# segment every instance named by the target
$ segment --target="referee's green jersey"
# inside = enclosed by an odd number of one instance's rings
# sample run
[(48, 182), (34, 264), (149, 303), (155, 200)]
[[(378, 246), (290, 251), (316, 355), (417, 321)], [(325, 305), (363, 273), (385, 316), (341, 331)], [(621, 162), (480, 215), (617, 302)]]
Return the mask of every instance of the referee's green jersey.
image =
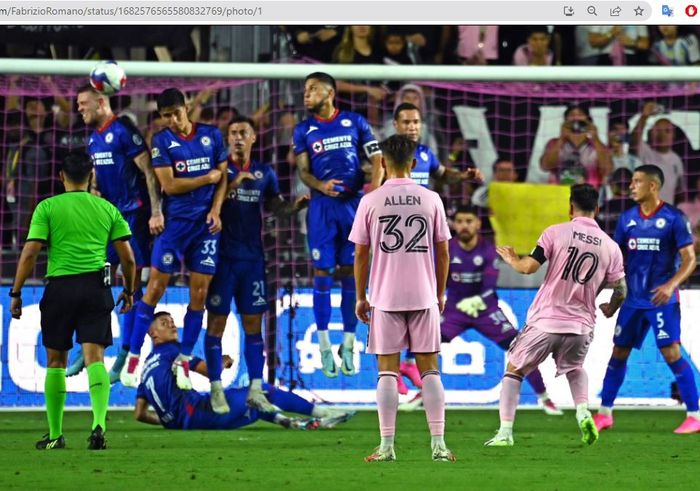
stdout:
[(106, 200), (84, 191), (77, 191), (66, 193), (46, 199), (39, 203), (33, 214), (27, 240), (41, 241), (48, 245), (48, 264), (47, 277), (55, 277), (101, 271), (106, 261), (106, 251), (109, 241), (128, 239), (131, 235), (130, 228), (117, 208)]

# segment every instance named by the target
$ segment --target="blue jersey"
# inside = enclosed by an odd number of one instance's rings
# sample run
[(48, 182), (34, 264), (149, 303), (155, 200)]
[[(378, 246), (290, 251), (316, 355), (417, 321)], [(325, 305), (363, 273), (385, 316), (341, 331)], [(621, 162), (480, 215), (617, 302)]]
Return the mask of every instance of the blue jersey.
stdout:
[[(305, 152), (309, 155), (311, 172), (314, 177), (322, 181), (333, 179), (341, 180), (345, 192), (340, 194), (344, 198), (357, 194), (364, 184), (364, 174), (361, 168), (361, 148), (368, 157), (380, 153), (379, 146), (367, 121), (361, 115), (350, 112), (336, 110), (334, 114), (330, 119), (308, 118), (295, 126), (293, 136), (294, 151), (297, 155)], [(312, 197), (321, 194), (318, 190), (312, 190)]]
[[(227, 152), (220, 132), (217, 127), (205, 124), (194, 123), (191, 132), (187, 137), (176, 133), (169, 128), (165, 128), (154, 135), (152, 145), (152, 163), (154, 167), (172, 167), (175, 178), (193, 178), (207, 174), (210, 170), (215, 169), (220, 162), (225, 162), (227, 158)], [(166, 218), (178, 217), (193, 220), (198, 220), (208, 213), (211, 207), (216, 185), (212, 184), (203, 186), (187, 193), (165, 197), (163, 207)]]
[[(661, 206), (647, 217), (642, 213), (640, 207), (636, 206), (622, 213), (617, 224), (614, 238), (625, 255), (626, 277), (629, 293), (623, 305), (633, 308), (650, 309), (657, 307), (650, 301), (653, 296), (652, 290), (668, 281), (677, 271), (680, 264), (679, 250), (693, 243), (691, 227), (685, 215), (675, 207), (662, 202)], [(678, 303), (678, 295), (673, 295), (669, 303)]]
[(95, 167), (97, 185), (102, 196), (114, 205), (123, 213), (133, 211), (141, 207), (144, 203), (147, 195), (144, 176), (133, 161), (134, 158), (147, 150), (142, 137), (137, 128), (129, 121), (124, 118), (119, 119), (115, 116), (101, 128), (94, 130), (88, 140), (87, 149)]
[(219, 243), (219, 254), (224, 257), (239, 260), (254, 260), (263, 258), (262, 227), (262, 206), (266, 200), (280, 195), (278, 180), (272, 167), (251, 160), (241, 169), (229, 158), (228, 163), (228, 176), (229, 182), (235, 179), (241, 170), (251, 172), (256, 178), (255, 180), (244, 180), (241, 186), (232, 192), (230, 196), (224, 201), (221, 212), (222, 232)]
[(429, 184), (429, 179), (439, 168), (441, 164), (431, 149), (425, 145), (421, 144), (418, 144), (415, 153), (416, 165), (411, 172), (411, 178), (418, 184), (427, 188)]
[(172, 372), (172, 364), (180, 353), (180, 345), (176, 341), (155, 346), (145, 361), (140, 383), (137, 389), (137, 398), (144, 398), (155, 410), (162, 424), (167, 428), (183, 428), (187, 417), (197, 405), (203, 396), (194, 390), (186, 391), (179, 389), (176, 384), (176, 380)]

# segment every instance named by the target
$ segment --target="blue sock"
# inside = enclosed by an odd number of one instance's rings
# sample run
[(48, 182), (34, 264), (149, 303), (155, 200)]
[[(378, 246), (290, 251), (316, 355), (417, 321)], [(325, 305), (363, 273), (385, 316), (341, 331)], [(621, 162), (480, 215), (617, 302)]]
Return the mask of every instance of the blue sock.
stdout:
[(313, 308), (314, 316), (318, 330), (327, 330), (331, 315), (331, 304), (330, 293), (333, 282), (333, 278), (329, 276), (315, 276), (313, 284)]
[(688, 362), (682, 357), (675, 362), (668, 364), (675, 376), (681, 396), (689, 412), (695, 412), (699, 410), (698, 395), (698, 391), (695, 382), (692, 368)]
[(620, 388), (622, 386), (626, 373), (626, 366), (627, 360), (624, 360), (611, 357), (609, 361), (605, 376), (601, 393), (601, 405), (607, 407), (612, 408)]
[(204, 348), (208, 374), (210, 382), (221, 381), (222, 365), (222, 337), (212, 336), (207, 334), (205, 337)]
[(184, 323), (183, 334), (181, 344), (181, 353), (186, 356), (190, 356), (197, 341), (202, 328), (204, 312), (203, 310), (199, 311), (192, 310), (188, 307), (187, 312), (184, 318)]
[(356, 301), (356, 294), (355, 281), (353, 277), (344, 277), (341, 281), (341, 314), (343, 322), (343, 331), (353, 333), (355, 332), (358, 321), (355, 311)]
[(154, 314), (155, 306), (148, 305), (141, 300), (139, 300), (135, 305), (133, 309), (135, 313), (134, 317), (133, 328), (130, 341), (130, 353), (139, 356), (146, 335), (154, 318)]
[[(134, 308), (133, 308), (123, 316), (123, 323), (121, 336), (122, 342), (122, 349), (128, 351), (130, 347), (130, 344), (133, 331), (136, 313)], [(143, 296), (143, 291), (141, 287), (138, 287), (134, 293), (133, 301), (135, 305)]]
[(276, 388), (267, 384), (263, 384), (263, 388), (268, 394), (267, 398), (270, 402), (286, 412), (290, 412), (307, 415), (311, 415), (313, 411), (314, 405), (310, 402), (295, 394), (294, 393), (276, 389)]
[(246, 363), (250, 380), (257, 379), (262, 379), (264, 361), (264, 357), (263, 353), (264, 349), (264, 344), (262, 334), (258, 333), (259, 334), (245, 334), (244, 345), (244, 356)]

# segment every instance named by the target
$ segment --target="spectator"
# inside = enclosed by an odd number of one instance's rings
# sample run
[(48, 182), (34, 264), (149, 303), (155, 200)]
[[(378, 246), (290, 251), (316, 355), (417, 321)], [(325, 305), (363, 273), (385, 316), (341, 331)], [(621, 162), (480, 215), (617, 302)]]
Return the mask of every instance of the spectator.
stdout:
[(333, 58), (333, 54), (340, 40), (341, 27), (336, 26), (293, 26), (288, 28), (293, 38), (295, 49), (299, 55), (326, 63), (330, 63)]
[(585, 182), (599, 188), (611, 171), (612, 165), (609, 152), (600, 140), (597, 133), (597, 129), (591, 120), (588, 110), (578, 105), (572, 105), (565, 112), (560, 137), (549, 141), (540, 160), (540, 165), (543, 170), (551, 172), (550, 182), (570, 185)]
[(228, 134), (228, 128), (229, 124), (234, 117), (238, 116), (238, 112), (236, 108), (226, 106), (222, 106), (218, 108), (216, 114), (216, 118), (214, 123), (220, 130), (222, 135)]
[(631, 149), (640, 159), (643, 164), (653, 164), (661, 168), (664, 174), (664, 182), (660, 194), (662, 200), (672, 205), (674, 204), (676, 195), (683, 192), (683, 164), (679, 155), (672, 150), (675, 134), (675, 127), (669, 119), (663, 117), (655, 121), (648, 133), (649, 144), (643, 141), (643, 134), (650, 116), (662, 114), (664, 108), (652, 101), (644, 103), (641, 115), (631, 135)]
[(577, 46), (579, 57), (579, 65), (633, 65), (646, 64), (646, 59), (650, 46), (647, 26), (577, 26)]
[[(695, 186), (692, 186), (692, 192), (689, 198), (690, 199), (679, 204), (678, 207), (687, 217), (690, 223), (693, 233), (694, 247), (696, 254), (700, 258), (700, 176), (695, 176), (694, 180)], [(694, 285), (700, 284), (700, 268), (696, 268), (696, 270), (689, 280)]]
[(615, 170), (612, 174), (607, 185), (608, 191), (607, 198), (600, 204), (600, 211), (597, 219), (602, 229), (612, 237), (614, 234), (619, 216), (628, 208), (635, 204), (630, 197), (630, 192), (629, 188), (633, 173), (631, 170), (623, 167)]
[(523, 66), (525, 65), (548, 66), (553, 64), (553, 54), (550, 48), (550, 35), (547, 26), (535, 26), (530, 29), (527, 39), (527, 43), (517, 48), (513, 56), (513, 65)]
[(438, 149), (437, 140), (434, 134), (431, 130), (430, 115), (425, 96), (422, 88), (415, 84), (405, 84), (397, 91), (392, 112), (392, 116), (387, 119), (383, 126), (381, 131), (382, 139), (386, 139), (396, 133), (393, 121), (393, 113), (400, 104), (407, 103), (412, 104), (418, 108), (423, 118), (422, 123), (421, 138), (418, 143), (425, 145), (432, 149)]
[[(476, 189), (472, 195), (471, 202), (477, 208), (478, 216), (482, 223), (482, 227), (481, 231), (482, 235), (491, 239), (495, 235), (490, 220), (491, 213), (488, 200), (488, 183), (483, 183), (485, 184)], [(513, 183), (518, 181), (518, 175), (513, 162), (507, 159), (498, 159), (493, 165), (491, 182), (509, 182)]]
[(697, 37), (691, 33), (681, 36), (679, 34), (679, 26), (658, 26), (659, 32), (662, 38), (654, 43), (652, 49), (652, 61), (657, 64), (671, 66), (681, 66), (698, 65), (700, 62), (700, 50)]
[(457, 55), (463, 65), (482, 65), (493, 64), (498, 60), (499, 54), (499, 47), (498, 26), (458, 26)]
[(452, 26), (446, 26), (432, 25), (430, 26), (396, 26), (392, 28), (404, 34), (408, 45), (408, 50), (413, 61), (417, 64), (441, 64), (446, 63), (445, 56), (447, 45), (450, 39)]
[(397, 29), (389, 28), (383, 36), (383, 57), (384, 64), (393, 65), (409, 65), (414, 63), (408, 55), (407, 42), (402, 33)]
[(611, 119), (608, 132), (608, 145), (611, 153), (611, 157), (614, 171), (620, 168), (625, 168), (631, 171), (643, 163), (634, 155), (629, 153), (629, 128), (626, 119), (620, 118), (618, 119)]

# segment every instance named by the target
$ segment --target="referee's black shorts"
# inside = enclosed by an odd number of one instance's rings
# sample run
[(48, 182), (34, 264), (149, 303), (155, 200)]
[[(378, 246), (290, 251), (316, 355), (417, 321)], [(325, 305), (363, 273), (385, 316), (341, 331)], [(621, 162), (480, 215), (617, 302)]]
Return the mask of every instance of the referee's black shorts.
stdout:
[(115, 305), (110, 288), (103, 286), (102, 272), (95, 272), (49, 278), (40, 305), (43, 345), (47, 348), (63, 351), (69, 351), (73, 345), (72, 339), (74, 330), (77, 333), (77, 342), (98, 344), (106, 347), (112, 345), (111, 320), (111, 312)]

